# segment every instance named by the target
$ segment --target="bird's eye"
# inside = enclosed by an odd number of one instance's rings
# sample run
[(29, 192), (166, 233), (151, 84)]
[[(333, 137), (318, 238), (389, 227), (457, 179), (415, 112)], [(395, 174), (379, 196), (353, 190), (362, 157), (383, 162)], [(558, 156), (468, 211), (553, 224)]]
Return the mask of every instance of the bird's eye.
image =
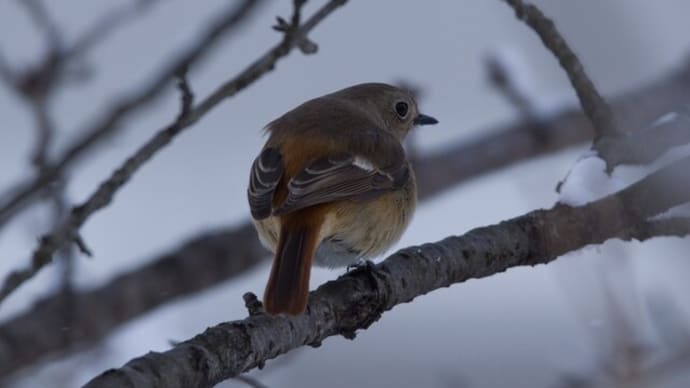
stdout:
[(401, 101), (396, 103), (395, 106), (396, 113), (398, 114), (400, 118), (404, 118), (407, 116), (408, 110), (408, 104), (405, 102)]

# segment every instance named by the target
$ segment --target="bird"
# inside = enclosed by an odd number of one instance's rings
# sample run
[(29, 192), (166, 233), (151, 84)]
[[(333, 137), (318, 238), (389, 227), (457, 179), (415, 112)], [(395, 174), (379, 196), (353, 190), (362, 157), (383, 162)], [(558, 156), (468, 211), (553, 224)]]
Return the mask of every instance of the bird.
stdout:
[(261, 243), (275, 254), (263, 299), (264, 311), (269, 314), (298, 315), (304, 313), (308, 300), (310, 274), (312, 265), (335, 268), (356, 265), (382, 254), (399, 239), (409, 223), (416, 207), (417, 193), (414, 171), (406, 155), (403, 142), (412, 127), (439, 123), (435, 118), (420, 113), (414, 97), (405, 90), (383, 83), (365, 83), (348, 87), (305, 102), (269, 123), (264, 129), (269, 138), (251, 166), (247, 195), (252, 219)]

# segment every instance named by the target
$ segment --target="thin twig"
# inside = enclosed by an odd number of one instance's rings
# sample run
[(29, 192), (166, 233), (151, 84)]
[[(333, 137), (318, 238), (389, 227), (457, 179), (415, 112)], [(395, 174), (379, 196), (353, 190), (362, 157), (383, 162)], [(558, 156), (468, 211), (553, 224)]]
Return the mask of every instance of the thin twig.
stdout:
[(515, 11), (517, 18), (523, 21), (537, 33), (546, 47), (553, 53), (566, 73), (577, 95), (581, 105), (585, 113), (591, 121), (595, 130), (595, 143), (606, 137), (615, 137), (621, 133), (616, 125), (615, 119), (610, 107), (597, 91), (594, 85), (585, 72), (583, 66), (576, 55), (571, 49), (558, 31), (553, 22), (548, 18), (535, 6), (531, 4), (526, 4), (521, 0), (505, 0)]
[[(310, 30), (345, 1), (341, 0), (331, 0), (301, 26), (293, 26), (294, 33), (285, 33), (283, 40), (234, 78), (221, 86), (195, 108), (190, 108), (186, 114), (180, 114), (174, 122), (156, 134), (123, 163), (110, 177), (100, 184), (96, 191), (83, 203), (74, 207), (63, 224), (53, 230), (51, 234), (42, 237), (38, 246), (32, 256), (31, 265), (27, 268), (12, 272), (6, 279), (0, 291), (0, 301), (7, 297), (24, 282), (32, 277), (52, 260), (53, 253), (65, 244), (74, 240), (79, 229), (91, 215), (109, 204), (116, 193), (142, 165), (168, 144), (181, 132), (195, 123), (220, 102), (242, 90), (273, 69), (277, 61), (286, 56)], [(185, 109), (185, 97), (183, 92), (183, 109)], [(294, 10), (296, 14), (303, 3)], [(185, 73), (178, 70), (176, 74)]]
[(11, 68), (9, 64), (2, 53), (0, 51), (0, 80), (1, 80), (12, 89), (14, 90), (15, 86), (14, 84), (15, 78), (14, 72)]
[(524, 118), (536, 121), (536, 111), (532, 102), (525, 91), (519, 88), (509, 70), (503, 62), (495, 55), (490, 55), (485, 60), (489, 81)]
[(225, 13), (203, 33), (197, 44), (188, 49), (174, 61), (163, 69), (153, 81), (130, 97), (125, 98), (115, 105), (112, 110), (87, 129), (79, 132), (84, 134), (69, 145), (56, 162), (45, 168), (43, 173), (29, 180), (16, 185), (0, 198), (9, 198), (0, 204), (0, 228), (6, 224), (11, 218), (35, 200), (42, 188), (55, 180), (72, 164), (102, 140), (112, 135), (122, 127), (122, 122), (133, 113), (142, 109), (154, 101), (166, 88), (170, 80), (174, 79), (183, 69), (187, 69), (200, 60), (220, 38), (239, 26), (262, 1), (258, 0), (245, 0), (238, 6), (233, 7)]
[(70, 58), (81, 58), (89, 51), (101, 43), (114, 31), (125, 23), (142, 16), (161, 0), (131, 0), (131, 2), (104, 15), (91, 25), (74, 43), (71, 47), (66, 49), (62, 56)]
[(56, 85), (61, 81), (67, 79), (70, 74), (67, 70), (74, 61), (83, 59), (89, 51), (103, 41), (118, 27), (122, 26), (125, 22), (144, 15), (158, 0), (134, 0), (129, 4), (116, 9), (101, 17), (81, 34), (74, 43), (68, 46), (63, 40), (60, 29), (50, 16), (46, 8), (40, 0), (19, 0), (25, 7), (39, 29), (43, 30), (49, 45), (48, 50), (40, 62), (34, 66), (29, 66), (27, 71), (18, 74), (20, 78), (12, 78), (12, 83), (16, 92), (27, 98), (43, 97), (47, 99), (56, 91)]
[[(157, 308), (167, 301), (174, 300), (244, 274), (268, 259), (268, 252), (259, 243), (253, 225), (246, 224), (200, 233), (190, 238), (182, 244), (147, 260), (142, 260), (142, 266), (116, 276), (106, 284), (93, 289), (75, 290), (72, 295), (54, 294), (36, 303), (29, 312), (4, 321), (0, 326), (0, 387), (9, 375), (42, 359), (53, 358), (94, 345), (123, 324)], [(64, 339), (56, 335), (55, 328), (64, 327), (61, 312), (65, 310), (65, 306), (72, 306), (70, 330), (64, 331), (69, 337)]]
[(31, 156), (31, 163), (37, 170), (39, 176), (48, 163), (49, 151), (55, 136), (55, 130), (53, 121), (49, 114), (46, 100), (43, 98), (36, 98), (29, 102), (32, 108), (34, 117), (36, 118), (36, 141)]
[(63, 40), (62, 37), (62, 32), (56, 21), (52, 17), (41, 0), (19, 0), (18, 2), (27, 12), (36, 27), (42, 31), (50, 45), (49, 51), (56, 51), (61, 49)]

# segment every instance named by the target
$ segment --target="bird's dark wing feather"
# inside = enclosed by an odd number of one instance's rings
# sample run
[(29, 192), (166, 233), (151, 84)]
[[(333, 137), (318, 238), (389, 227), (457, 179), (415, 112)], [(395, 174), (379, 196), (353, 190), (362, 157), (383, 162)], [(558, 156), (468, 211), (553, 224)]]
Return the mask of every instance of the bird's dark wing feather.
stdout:
[(268, 147), (264, 149), (260, 155), (255, 160), (252, 166), (249, 185), (247, 192), (251, 213), (253, 218), (259, 220), (270, 217), (272, 209), (272, 201), (275, 190), (283, 174), (284, 167), (281, 154), (277, 149)]
[(375, 166), (366, 159), (347, 154), (319, 158), (312, 162), (289, 181), (287, 198), (281, 206), (273, 212), (275, 216), (318, 204), (339, 200), (351, 200), (358, 201), (372, 199), (386, 192), (400, 188), (409, 180), (409, 169), (403, 158), (390, 166), (380, 167)]

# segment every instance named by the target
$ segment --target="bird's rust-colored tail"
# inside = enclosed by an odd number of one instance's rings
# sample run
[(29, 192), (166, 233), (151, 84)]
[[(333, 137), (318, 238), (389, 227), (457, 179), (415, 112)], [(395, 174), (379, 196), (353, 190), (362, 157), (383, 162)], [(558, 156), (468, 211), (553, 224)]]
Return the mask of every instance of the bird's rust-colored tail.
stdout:
[(320, 224), (313, 216), (292, 214), (283, 218), (279, 240), (272, 266), (271, 273), (265, 290), (263, 302), (265, 311), (270, 314), (278, 314), (283, 313), (291, 315), (297, 315), (304, 312), (307, 304), (311, 268), (313, 258), (318, 242)]

